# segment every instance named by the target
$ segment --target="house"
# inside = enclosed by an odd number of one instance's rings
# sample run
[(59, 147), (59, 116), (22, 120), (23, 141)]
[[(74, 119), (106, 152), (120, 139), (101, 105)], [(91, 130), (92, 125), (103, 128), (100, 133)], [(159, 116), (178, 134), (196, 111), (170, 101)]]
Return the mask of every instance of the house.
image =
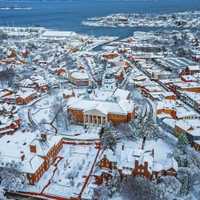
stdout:
[(187, 82), (197, 82), (197, 79), (192, 75), (182, 75), (181, 78), (182, 81)]
[(186, 92), (182, 92), (182, 99), (186, 100), (184, 101), (186, 102), (195, 108), (195, 110), (196, 110), (200, 111), (200, 95), (197, 93), (193, 92), (189, 92), (185, 91)]
[(6, 116), (0, 115), (0, 135), (7, 134), (11, 134), (15, 132), (20, 126), (20, 121), (21, 121), (19, 117), (15, 116)]
[(66, 76), (67, 73), (65, 69), (61, 67), (62, 68), (57, 68), (55, 69), (55, 73), (59, 76), (64, 76), (62, 77)]
[(172, 79), (171, 83), (168, 79), (168, 82), (165, 82), (165, 86), (173, 92), (178, 96), (182, 95), (180, 94), (184, 92), (189, 92), (200, 93), (200, 85), (196, 82), (185, 82), (181, 80), (175, 80), (173, 81)]
[(42, 76), (38, 75), (32, 75), (31, 77), (23, 80), (19, 83), (19, 86), (22, 88), (31, 88), (37, 90), (39, 92), (47, 92), (48, 90), (48, 84), (44, 79)]
[(169, 116), (174, 119), (178, 118), (177, 117), (176, 106), (176, 101), (170, 100), (166, 100), (165, 98), (165, 100), (157, 102), (156, 108), (157, 116), (161, 115), (162, 114), (166, 114), (164, 115)]
[(199, 140), (200, 138), (200, 129), (199, 124), (200, 120), (199, 118), (183, 119), (185, 118), (181, 119), (180, 119), (176, 121), (175, 128), (175, 133), (178, 135), (182, 134), (186, 134), (187, 138), (188, 138), (190, 143), (192, 143), (196, 140)]
[(21, 121), (17, 113), (16, 107), (12, 105), (9, 105), (6, 103), (2, 104), (0, 104), (0, 135), (2, 136), (4, 134), (11, 134), (13, 133), (20, 127)]
[(4, 89), (0, 90), (0, 99), (2, 99), (7, 96), (14, 94), (13, 93), (12, 89)]
[(114, 52), (106, 52), (108, 53), (104, 53), (103, 56), (104, 59), (111, 60), (118, 57), (120, 55), (118, 53)]
[(34, 88), (40, 92), (47, 92), (49, 88), (48, 84), (46, 80), (44, 80), (44, 78), (40, 76), (33, 76), (31, 77), (34, 83), (36, 84), (36, 88)]
[(200, 65), (192, 65), (188, 66), (181, 71), (180, 75), (192, 75), (196, 73), (200, 73)]
[(65, 89), (63, 92), (63, 98), (67, 100), (68, 98), (76, 96), (75, 95), (73, 88), (72, 90)]
[(36, 91), (34, 89), (28, 88), (24, 88), (20, 90), (16, 93), (16, 104), (21, 105), (27, 104), (34, 100), (38, 96)]

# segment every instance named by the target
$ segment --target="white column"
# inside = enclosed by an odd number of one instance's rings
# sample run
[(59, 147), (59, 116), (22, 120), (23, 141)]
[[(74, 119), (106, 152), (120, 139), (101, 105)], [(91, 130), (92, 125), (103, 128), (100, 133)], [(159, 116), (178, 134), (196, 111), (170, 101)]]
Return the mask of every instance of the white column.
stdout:
[(93, 115), (91, 115), (91, 124), (93, 124)]
[(85, 124), (85, 117), (86, 117), (84, 113), (83, 120), (84, 126)]
[(92, 122), (94, 126), (95, 123), (95, 116), (92, 116)]
[(88, 115), (88, 123), (91, 124), (91, 115)]
[(106, 114), (105, 121), (106, 124), (108, 122), (108, 118)]

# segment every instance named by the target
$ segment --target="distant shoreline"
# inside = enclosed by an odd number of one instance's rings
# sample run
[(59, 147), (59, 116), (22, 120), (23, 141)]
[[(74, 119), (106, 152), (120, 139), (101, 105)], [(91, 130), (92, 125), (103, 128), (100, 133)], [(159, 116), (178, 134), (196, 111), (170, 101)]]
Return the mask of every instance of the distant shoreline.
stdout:
[(6, 10), (4, 11), (13, 10), (32, 10), (32, 7), (17, 7), (13, 6), (15, 7), (11, 6), (9, 7), (0, 7), (0, 10)]

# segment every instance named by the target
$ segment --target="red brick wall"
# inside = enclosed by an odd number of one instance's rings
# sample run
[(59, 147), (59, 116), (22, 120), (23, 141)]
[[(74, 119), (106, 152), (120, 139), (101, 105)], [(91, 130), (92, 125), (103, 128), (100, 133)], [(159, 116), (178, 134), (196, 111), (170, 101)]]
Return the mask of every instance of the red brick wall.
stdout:
[[(39, 180), (45, 172), (46, 171), (47, 171), (52, 163), (50, 162), (54, 162), (58, 154), (62, 148), (63, 147), (63, 143), (61, 139), (60, 141), (51, 148), (47, 154), (47, 156), (43, 157), (44, 161), (40, 167), (38, 168), (34, 174), (28, 174), (27, 177), (29, 181), (29, 183), (33, 185), (37, 182), (39, 181)], [(34, 151), (37, 149), (33, 148), (33, 152)], [(30, 147), (31, 149), (31, 146)]]
[(149, 171), (148, 170), (148, 163), (146, 162), (144, 162), (144, 165), (140, 164), (139, 163), (136, 159), (135, 164), (135, 168), (133, 170), (132, 174), (135, 176), (143, 176), (150, 179), (151, 177), (151, 175)]
[(171, 115), (175, 120), (176, 118), (176, 111), (172, 109), (166, 108), (162, 108), (164, 109), (159, 109), (157, 110), (157, 114), (165, 113)]
[(112, 114), (108, 114), (108, 121), (110, 121), (114, 124), (121, 123), (127, 123), (128, 122), (128, 118), (127, 115), (120, 115)]
[(71, 116), (72, 120), (76, 121), (74, 122), (83, 123), (84, 122), (84, 118), (83, 111), (79, 110), (68, 109), (68, 111)]

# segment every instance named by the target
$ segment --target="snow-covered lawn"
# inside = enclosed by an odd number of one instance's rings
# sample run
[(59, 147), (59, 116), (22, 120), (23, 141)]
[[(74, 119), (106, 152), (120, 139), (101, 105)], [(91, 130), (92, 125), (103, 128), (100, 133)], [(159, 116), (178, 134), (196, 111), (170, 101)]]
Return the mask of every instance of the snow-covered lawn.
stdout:
[(55, 99), (51, 96), (47, 96), (47, 98), (44, 98), (39, 101), (32, 107), (31, 112), (33, 119), (35, 122), (40, 123), (40, 122), (45, 120), (47, 122), (51, 122), (52, 118), (53, 120), (54, 115), (52, 114), (52, 110), (51, 106), (53, 103)]
[(88, 176), (97, 154), (97, 150), (94, 146), (90, 145), (86, 146), (76, 145), (64, 145), (64, 146), (59, 155), (60, 156), (64, 158), (58, 163), (56, 172), (55, 173), (52, 179), (50, 184), (44, 191), (45, 194), (48, 194), (58, 196), (62, 196), (66, 198), (69, 197), (76, 197), (81, 191), (85, 182), (86, 178), (86, 176)]
[(62, 135), (68, 137), (66, 138), (81, 139), (85, 139), (83, 140), (92, 139), (99, 139), (99, 134), (101, 130), (101, 127), (95, 126), (90, 126), (86, 128), (84, 126), (76, 125), (70, 125), (66, 131), (67, 132), (62, 132)]

